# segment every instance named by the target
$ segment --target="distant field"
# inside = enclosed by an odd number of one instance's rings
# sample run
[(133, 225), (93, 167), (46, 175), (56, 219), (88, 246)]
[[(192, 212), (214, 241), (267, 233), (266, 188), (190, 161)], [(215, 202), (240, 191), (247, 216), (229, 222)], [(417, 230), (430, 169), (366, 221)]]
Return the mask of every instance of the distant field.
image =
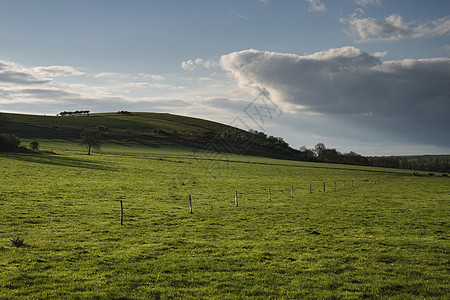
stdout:
[[(436, 176), (411, 177), (411, 171), (309, 163), (197, 151), (190, 149), (107, 144), (100, 153), (89, 156), (75, 142), (46, 140), (42, 142), (42, 148), (56, 150), (57, 155), (0, 153), (0, 295), (0, 299), (93, 299), (164, 299), (171, 298), (194, 299), (205, 298), (216, 299), (243, 298), (266, 299), (357, 299), (364, 298), (397, 299), (447, 299), (450, 290), (449, 261), (449, 234), (450, 182), (448, 177)], [(24, 240), (26, 246), (14, 247), (9, 242), (14, 236)], [(124, 207), (124, 224), (120, 225), (120, 199)], [(188, 195), (192, 195), (193, 214), (189, 213)], [(235, 204), (236, 190), (238, 194), (238, 208)]]

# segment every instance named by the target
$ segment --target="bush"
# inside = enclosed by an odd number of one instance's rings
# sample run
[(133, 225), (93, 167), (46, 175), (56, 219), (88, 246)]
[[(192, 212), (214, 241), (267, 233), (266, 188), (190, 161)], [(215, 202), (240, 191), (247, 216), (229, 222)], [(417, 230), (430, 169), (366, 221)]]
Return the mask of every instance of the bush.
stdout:
[(8, 133), (1, 133), (0, 136), (0, 151), (9, 151), (7, 152), (13, 151), (17, 151), (17, 150), (19, 147), (21, 142), (20, 141), (15, 135)]
[(31, 141), (29, 147), (33, 150), (38, 151), (39, 149), (39, 143), (37, 141), (33, 141), (32, 143)]
[(12, 246), (17, 247), (22, 247), (27, 245), (25, 244), (23, 239), (21, 239), (18, 237), (12, 237), (14, 238), (10, 238), (10, 242)]

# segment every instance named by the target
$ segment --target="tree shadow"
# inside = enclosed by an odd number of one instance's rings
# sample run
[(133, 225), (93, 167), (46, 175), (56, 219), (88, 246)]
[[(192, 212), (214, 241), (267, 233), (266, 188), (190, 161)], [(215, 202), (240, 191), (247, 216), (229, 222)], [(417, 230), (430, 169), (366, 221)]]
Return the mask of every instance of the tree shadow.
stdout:
[(62, 155), (42, 153), (31, 154), (17, 153), (2, 153), (3, 157), (20, 161), (36, 163), (54, 165), (59, 166), (81, 168), (93, 169), (107, 171), (116, 171), (116, 169), (106, 164), (102, 164), (95, 162), (89, 160), (69, 157), (62, 156)]

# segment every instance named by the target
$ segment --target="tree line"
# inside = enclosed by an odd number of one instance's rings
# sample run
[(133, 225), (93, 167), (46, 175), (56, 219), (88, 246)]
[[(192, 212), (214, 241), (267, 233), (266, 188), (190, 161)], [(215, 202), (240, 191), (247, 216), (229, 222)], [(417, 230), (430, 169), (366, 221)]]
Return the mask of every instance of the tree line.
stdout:
[(60, 116), (64, 116), (71, 115), (71, 116), (76, 115), (80, 115), (85, 114), (89, 115), (90, 111), (88, 110), (83, 111), (79, 110), (75, 110), (77, 111), (64, 111), (59, 113), (58, 115)]
[(437, 172), (446, 173), (450, 172), (450, 161), (449, 157), (410, 158), (394, 156), (363, 156), (352, 151), (348, 153), (342, 153), (334, 148), (328, 148), (322, 143), (318, 143), (313, 149), (309, 149), (303, 145), (299, 150), (299, 160), (306, 161), (321, 162), (347, 164), (380, 167), (397, 168), (433, 172)]

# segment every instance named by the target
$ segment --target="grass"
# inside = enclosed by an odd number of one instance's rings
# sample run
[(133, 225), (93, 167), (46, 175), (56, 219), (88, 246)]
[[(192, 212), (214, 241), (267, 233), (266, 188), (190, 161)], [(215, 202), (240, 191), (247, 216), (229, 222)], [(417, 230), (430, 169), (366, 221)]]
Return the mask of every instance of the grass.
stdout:
[[(148, 113), (134, 112), (129, 115), (123, 115), (115, 113), (100, 113), (87, 115), (67, 116), (63, 117), (31, 115), (1, 113), (1, 117), (5, 117), (9, 122), (7, 127), (22, 141), (22, 145), (27, 145), (31, 142), (37, 141), (40, 145), (54, 147), (66, 147), (67, 141), (71, 144), (77, 143), (80, 139), (80, 134), (83, 129), (98, 129), (102, 134), (102, 141), (108, 145), (108, 149), (115, 146), (128, 148), (126, 152), (134, 152), (134, 148), (143, 149), (153, 148), (197, 151), (208, 148), (230, 153), (246, 153), (251, 155), (285, 159), (294, 159), (298, 157), (294, 149), (287, 147), (279, 147), (265, 140), (257, 139), (249, 132), (211, 121), (195, 118), (162, 113)], [(228, 138), (220, 138), (224, 135)]]
[[(170, 150), (135, 148), (107, 144), (101, 152), (88, 157), (79, 147), (61, 142), (58, 147), (59, 155), (0, 154), (0, 220), (0, 299), (39, 299), (44, 298), (93, 299), (153, 299), (184, 298), (241, 299), (245, 298), (266, 299), (284, 298), (343, 299), (377, 298), (386, 299), (446, 299), (449, 292), (449, 239), (448, 232), (450, 189), (449, 179), (440, 176), (428, 177), (412, 177), (406, 171), (297, 162), (245, 156), (201, 154), (174, 148)], [(13, 247), (9, 239), (19, 237), (27, 247)], [(124, 225), (120, 225), (120, 199), (124, 205)], [(189, 213), (188, 194), (193, 198), (193, 214)], [(234, 190), (238, 190), (239, 208), (234, 205)], [(269, 186), (272, 196), (268, 198)]]
[(200, 132), (208, 130), (218, 131), (222, 130), (225, 125), (218, 123), (201, 119), (165, 113), (133, 113), (130, 115), (122, 115), (114, 113), (100, 113), (88, 115), (68, 116), (61, 117), (36, 115), (14, 114), (5, 114), (4, 115), (9, 118), (15, 123), (31, 125), (58, 126), (78, 128), (86, 128), (95, 129), (99, 125), (110, 129), (131, 130), (143, 132), (158, 129), (169, 131), (190, 132)]

